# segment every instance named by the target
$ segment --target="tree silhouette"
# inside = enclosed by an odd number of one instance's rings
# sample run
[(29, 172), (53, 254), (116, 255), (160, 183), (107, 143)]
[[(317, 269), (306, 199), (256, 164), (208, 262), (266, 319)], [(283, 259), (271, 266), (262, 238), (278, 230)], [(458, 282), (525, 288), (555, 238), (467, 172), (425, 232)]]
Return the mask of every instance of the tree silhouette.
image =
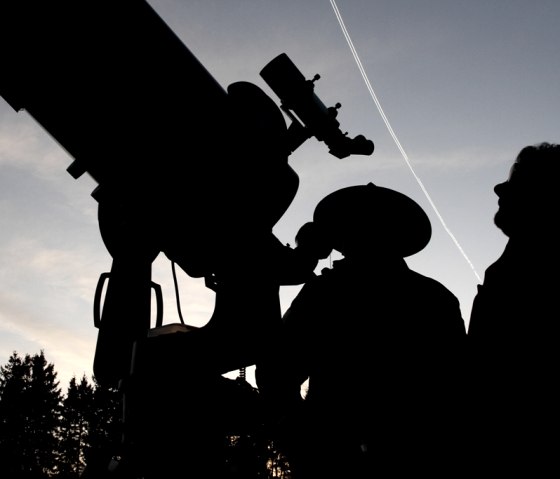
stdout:
[(70, 380), (66, 396), (63, 401), (63, 415), (61, 420), (60, 435), (60, 466), (59, 468), (61, 476), (70, 478), (75, 477), (79, 477), (86, 465), (85, 454), (89, 444), (89, 422), (88, 420), (89, 412), (93, 407), (93, 403), (94, 391), (93, 386), (88, 383), (87, 379), (84, 375), (78, 385), (75, 376)]
[(85, 461), (88, 466), (89, 472), (98, 468), (106, 468), (112, 456), (118, 456), (123, 448), (121, 443), (123, 430), (122, 417), (123, 416), (122, 395), (118, 389), (105, 386), (100, 383), (93, 377), (94, 384), (92, 402), (88, 403), (88, 407), (85, 413), (88, 427), (88, 446), (85, 452)]
[(23, 402), (27, 398), (25, 392), (27, 390), (30, 379), (30, 369), (28, 364), (14, 352), (10, 357), (6, 365), (0, 367), (0, 461), (4, 477), (22, 477), (26, 453), (25, 440), (26, 416), (27, 412)]
[[(43, 479), (55, 477), (63, 479), (105, 477), (110, 460), (122, 452), (122, 395), (119, 390), (100, 385), (95, 378), (90, 383), (84, 375), (79, 381), (74, 377), (70, 380), (65, 397), (60, 393), (53, 364), (49, 364), (42, 351), (38, 354), (21, 356), (15, 351), (6, 364), (0, 367), (0, 477), (10, 479)], [(289, 465), (260, 421), (258, 390), (240, 379), (228, 381), (224, 399), (231, 409), (224, 430), (224, 479), (290, 478)]]
[(53, 476), (57, 472), (58, 458), (57, 460), (58, 442), (57, 435), (61, 411), (61, 395), (53, 365), (47, 363), (43, 351), (38, 354), (26, 355), (23, 359), (14, 351), (6, 366), (0, 367), (0, 464), (4, 477), (17, 478), (37, 478)]

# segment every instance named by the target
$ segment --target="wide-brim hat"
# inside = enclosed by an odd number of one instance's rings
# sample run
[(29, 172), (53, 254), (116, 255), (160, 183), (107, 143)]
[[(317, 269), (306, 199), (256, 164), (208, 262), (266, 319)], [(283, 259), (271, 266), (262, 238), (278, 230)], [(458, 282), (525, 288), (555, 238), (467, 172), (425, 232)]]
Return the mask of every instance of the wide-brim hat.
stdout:
[(343, 253), (354, 243), (364, 245), (368, 242), (373, 246), (381, 244), (387, 245), (403, 257), (410, 256), (420, 251), (429, 243), (432, 231), (430, 220), (421, 206), (409, 197), (397, 191), (370, 183), (366, 185), (359, 185), (342, 188), (328, 195), (319, 202), (314, 211), (313, 222), (335, 249)]

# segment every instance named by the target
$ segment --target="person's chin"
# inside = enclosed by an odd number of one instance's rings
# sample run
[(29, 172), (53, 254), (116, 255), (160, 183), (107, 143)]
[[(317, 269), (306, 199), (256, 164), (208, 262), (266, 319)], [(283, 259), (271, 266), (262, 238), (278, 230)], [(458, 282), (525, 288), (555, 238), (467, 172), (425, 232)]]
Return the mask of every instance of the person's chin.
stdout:
[(502, 221), (499, 218), (498, 220), (494, 219), (494, 223), (498, 228), (501, 232), (509, 238), (511, 233), (511, 229), (506, 222)]
[(498, 211), (494, 217), (494, 223), (496, 227), (502, 231), (505, 235), (509, 237), (509, 231), (508, 222), (506, 218), (504, 218), (504, 214), (499, 209)]

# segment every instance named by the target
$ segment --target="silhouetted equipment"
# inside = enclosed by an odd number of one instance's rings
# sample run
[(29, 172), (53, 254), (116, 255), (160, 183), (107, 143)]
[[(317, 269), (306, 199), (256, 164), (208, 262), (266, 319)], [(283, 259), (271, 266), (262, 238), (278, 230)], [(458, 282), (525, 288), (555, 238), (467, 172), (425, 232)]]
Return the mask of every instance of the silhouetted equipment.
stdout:
[(350, 138), (339, 129), (340, 124), (336, 119), (341, 104), (337, 103), (334, 107), (326, 107), (314, 92), (314, 82), (321, 78), (317, 73), (312, 80), (307, 80), (287, 55), (283, 52), (266, 65), (259, 73), (281, 100), (281, 108), (285, 111), (292, 121), (288, 131), (288, 145), (291, 153), (305, 141), (312, 136), (328, 145), (330, 153), (339, 158), (344, 158), (353, 154), (371, 155), (375, 144), (361, 135)]
[[(326, 108), (314, 92), (313, 80), (308, 82), (284, 52), (268, 64), (260, 73), (282, 102), (282, 109), (292, 121), (288, 129), (280, 109), (258, 86), (248, 82), (236, 82), (224, 90), (145, 0), (131, 0), (86, 2), (37, 0), (4, 3), (0, 9), (3, 20), (0, 43), (3, 71), (0, 80), (0, 94), (17, 111), (24, 109), (75, 159), (67, 170), (76, 179), (86, 172), (99, 184), (92, 194), (99, 204), (100, 233), (114, 261), (110, 272), (99, 279), (107, 287), (103, 307), (99, 304), (101, 292), (96, 297), (96, 322), (99, 332), (94, 368), (98, 381), (115, 384), (128, 373), (132, 344), (149, 329), (152, 291), (151, 264), (162, 250), (192, 277), (209, 277), (228, 268), (230, 254), (247, 254), (233, 232), (243, 230), (257, 241), (272, 235), (272, 228), (288, 208), (298, 188), (299, 179), (287, 162), (287, 156), (312, 135), (327, 144), (332, 154), (342, 159), (351, 154), (372, 154), (374, 144), (362, 136), (351, 139), (340, 131), (336, 107)], [(263, 258), (275, 256), (280, 248), (252, 243), (252, 250), (263, 249)]]
[[(255, 363), (251, 336), (268, 335), (267, 320), (279, 316), (277, 284), (299, 284), (311, 264), (280, 243), (271, 230), (293, 201), (300, 181), (288, 162), (288, 156), (311, 135), (326, 144), (332, 154), (340, 159), (352, 154), (372, 154), (374, 144), (360, 135), (352, 140), (342, 133), (336, 119), (338, 106), (326, 108), (314, 92), (313, 80), (307, 81), (285, 53), (277, 56), (260, 73), (281, 100), (281, 108), (259, 87), (249, 82), (236, 82), (224, 89), (145, 0), (98, 0), (92, 3), (73, 0), (21, 0), (2, 3), (0, 38), (0, 94), (16, 111), (25, 110), (74, 158), (67, 170), (76, 180), (86, 172), (99, 184), (91, 194), (97, 202), (101, 237), (113, 259), (110, 273), (102, 273), (95, 296), (95, 324), (99, 329), (94, 364), (95, 378), (104, 385), (116, 386), (129, 376), (134, 345), (145, 339), (152, 326), (152, 295), (156, 292), (158, 316), (156, 323), (161, 325), (163, 310), (160, 288), (150, 280), (153, 260), (162, 252), (192, 277), (206, 277), (208, 287), (216, 288), (216, 311), (200, 335), (223, 330), (219, 370), (232, 370)], [(226, 342), (241, 341), (237, 347), (225, 348)], [(247, 287), (257, 290), (246, 300)], [(292, 122), (288, 128), (282, 109)]]

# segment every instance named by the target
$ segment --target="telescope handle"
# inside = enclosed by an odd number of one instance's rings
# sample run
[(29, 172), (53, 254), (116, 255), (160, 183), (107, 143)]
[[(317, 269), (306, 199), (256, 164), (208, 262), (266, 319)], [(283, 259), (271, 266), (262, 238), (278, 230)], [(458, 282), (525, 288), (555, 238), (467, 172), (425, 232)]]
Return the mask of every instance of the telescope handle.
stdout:
[[(117, 256), (113, 261), (110, 273), (103, 273), (100, 277), (95, 294), (94, 309), (94, 322), (99, 329), (96, 346), (93, 368), (94, 374), (99, 383), (111, 387), (118, 387), (121, 380), (129, 375), (131, 366), (133, 346), (136, 341), (146, 337), (147, 333), (151, 326), (151, 306), (152, 290), (156, 292), (157, 312), (156, 323), (162, 324), (163, 316), (163, 304), (161, 292), (161, 288), (151, 280), (151, 261), (135, 261), (131, 258), (124, 259)], [(107, 282), (107, 286), (102, 308), (101, 303), (102, 292)]]
[[(110, 272), (104, 272), (99, 277), (95, 292), (94, 299), (93, 312), (94, 326), (99, 329), (101, 326), (101, 313), (102, 309), (101, 305), (102, 295), (104, 289), (105, 283), (107, 283), (110, 278), (111, 274)], [(163, 325), (163, 299), (161, 286), (159, 284), (152, 281), (150, 284), (155, 294), (157, 315), (156, 316), (155, 327), (159, 327)]]

